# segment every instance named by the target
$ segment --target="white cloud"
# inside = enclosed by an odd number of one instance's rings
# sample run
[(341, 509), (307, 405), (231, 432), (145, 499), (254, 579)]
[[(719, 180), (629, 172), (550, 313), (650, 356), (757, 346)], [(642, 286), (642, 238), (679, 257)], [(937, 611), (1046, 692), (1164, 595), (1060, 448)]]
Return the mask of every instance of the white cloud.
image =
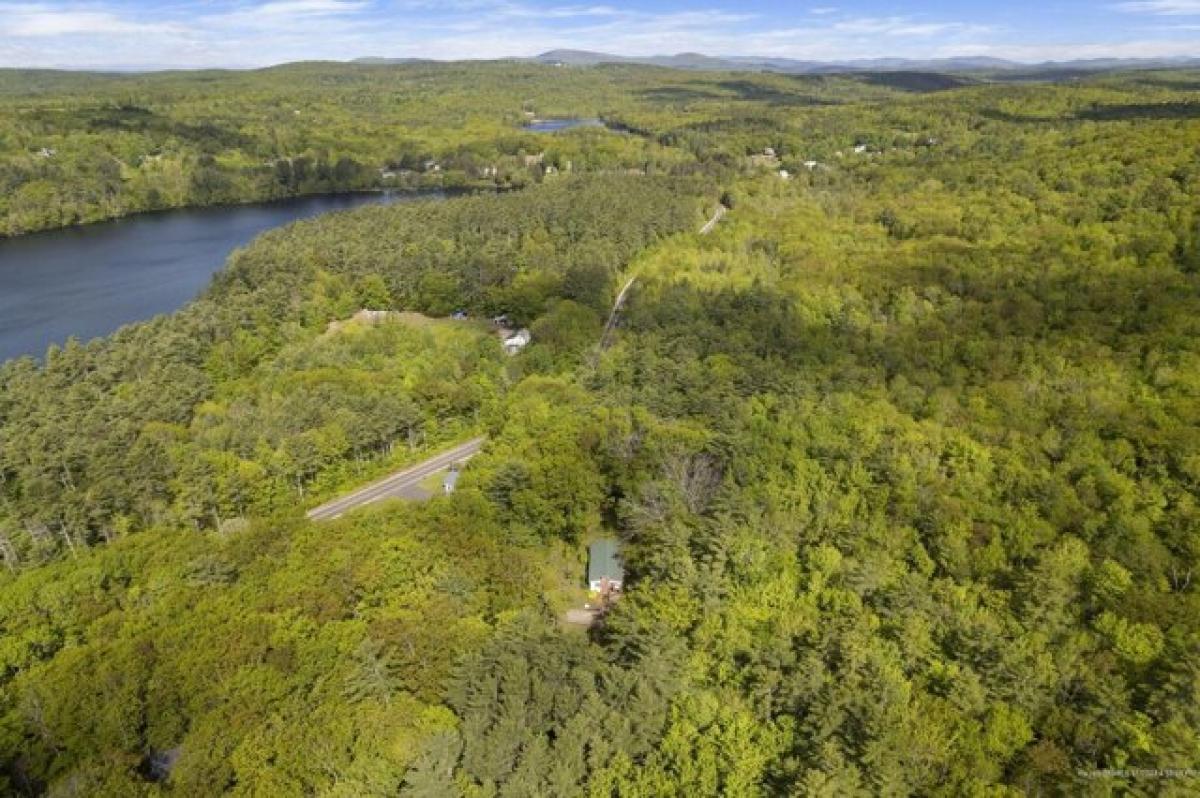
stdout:
[(337, 16), (356, 12), (367, 7), (368, 3), (355, 0), (275, 0), (253, 8), (251, 12), (256, 16), (271, 17), (316, 16)]
[(1138, 59), (1143, 58), (1172, 58), (1195, 57), (1200, 51), (1200, 43), (1195, 40), (1159, 39), (1144, 39), (1114, 43), (1062, 43), (982, 45), (977, 48), (977, 55), (992, 56), (1026, 62), (1039, 62), (1114, 58)]
[(93, 36), (114, 35), (159, 34), (179, 32), (180, 28), (173, 24), (158, 22), (148, 22), (122, 17), (113, 12), (86, 7), (56, 7), (45, 4), (14, 4), (0, 3), (0, 19), (4, 20), (0, 32), (0, 37), (36, 38), (87, 35)]
[(1200, 0), (1132, 0), (1134, 1), (1121, 3), (1115, 7), (1119, 10), (1132, 13), (1142, 13), (1158, 15), (1177, 16), (1200, 15)]
[(230, 11), (199, 16), (192, 21), (198, 30), (213, 28), (227, 31), (231, 29), (244, 29), (248, 31), (274, 31), (281, 35), (289, 35), (310, 27), (314, 33), (332, 34), (339, 32), (336, 23), (350, 19), (369, 8), (369, 3), (364, 0), (272, 0), (263, 4), (238, 8)]
[(891, 17), (889, 18), (861, 18), (839, 21), (832, 26), (833, 30), (838, 32), (867, 35), (927, 37), (948, 34), (960, 34), (965, 33), (974, 34), (990, 32), (991, 27), (952, 22), (948, 23), (920, 23), (904, 17)]

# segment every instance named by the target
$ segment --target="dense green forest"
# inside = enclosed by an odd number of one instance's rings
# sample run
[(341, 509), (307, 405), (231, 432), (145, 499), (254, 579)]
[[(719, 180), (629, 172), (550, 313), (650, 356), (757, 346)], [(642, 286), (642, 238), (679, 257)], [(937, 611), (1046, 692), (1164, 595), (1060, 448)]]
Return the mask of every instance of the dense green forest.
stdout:
[[(742, 796), (1196, 794), (1200, 735), (1200, 77), (1180, 71), (1103, 75), (1063, 84), (994, 85), (910, 75), (790, 76), (487, 65), (381, 67), (300, 65), (257, 73), (102, 77), (41, 74), (0, 86), (0, 102), (22, 108), (8, 175), (26, 175), (34, 118), (68, 147), (113, 149), (166, 130), (84, 133), (45, 114), (135, 106), (189, 125), (205, 117), (249, 131), (274, 96), (358, 131), (327, 153), (381, 168), (396, 141), (378, 132), (402, 117), (423, 158), (465, 147), (544, 158), (507, 192), (338, 213), (271, 232), (234, 256), (206, 294), (177, 314), (0, 366), (0, 784), (15, 795)], [(490, 437), (452, 494), (423, 503), (384, 503), (328, 524), (302, 520), (304, 507), (479, 431)], [(628, 578), (623, 598), (587, 633), (563, 626), (560, 613), (583, 579), (583, 544), (600, 534), (619, 537)], [(603, 115), (614, 128), (538, 137), (518, 131), (530, 106), (540, 115)], [(484, 319), (502, 312), (533, 331), (533, 345), (508, 358)], [(328, 326), (364, 307), (410, 311), (392, 324)], [(613, 296), (636, 277), (610, 347), (597, 346)], [(290, 125), (299, 152), (317, 153), (319, 129)], [(569, 148), (573, 175), (544, 169), (554, 147)], [(720, 201), (731, 209), (708, 236), (695, 233)], [(79, 184), (71, 172), (44, 173), (55, 193)]]

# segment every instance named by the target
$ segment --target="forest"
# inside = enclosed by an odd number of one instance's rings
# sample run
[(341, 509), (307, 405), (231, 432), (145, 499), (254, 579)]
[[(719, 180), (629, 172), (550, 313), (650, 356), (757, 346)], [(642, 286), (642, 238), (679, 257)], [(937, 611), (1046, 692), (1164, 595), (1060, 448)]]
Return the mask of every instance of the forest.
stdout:
[[(270, 232), (235, 254), (204, 295), (178, 313), (0, 366), (0, 787), (13, 795), (796, 796), (1195, 795), (1200, 749), (1200, 74), (1160, 70), (1011, 85), (929, 76), (688, 73), (632, 65), (568, 69), (504, 63), (460, 65), (297, 65), (254, 73), (125, 76), (1, 75), (0, 171), (13, 187), (35, 174), (48, 193), (6, 210), (9, 234), (145, 209), (146, 176), (63, 203), (93, 155), (169, 145), (183, 176), (203, 158), (182, 132), (202, 119), (245, 138), (204, 133), (207, 152), (243, 198), (348, 186), (259, 184), (252, 163), (263, 157), (354, 158), (368, 184), (403, 157), (384, 127), (404, 126), (418, 159), (472, 150), (485, 162), (512, 156), (511, 190), (332, 214)], [(385, 502), (318, 525), (303, 510), (448, 444), (482, 432), (489, 438), (452, 493), (426, 502)], [(619, 538), (627, 578), (622, 598), (588, 631), (564, 625), (562, 611), (582, 592), (586, 543), (602, 535)], [(541, 116), (603, 117), (610, 127), (544, 136), (520, 131), (529, 109)], [(526, 351), (506, 357), (486, 319), (502, 313), (534, 333)], [(269, 119), (303, 101), (302, 120), (268, 153)], [(616, 291), (635, 280), (610, 346), (598, 345)], [(153, 114), (139, 125), (89, 126), (109, 105)], [(363, 307), (405, 312), (392, 324), (336, 325)], [(697, 233), (720, 202), (730, 210), (707, 235)], [(171, 204), (209, 202), (180, 192)]]

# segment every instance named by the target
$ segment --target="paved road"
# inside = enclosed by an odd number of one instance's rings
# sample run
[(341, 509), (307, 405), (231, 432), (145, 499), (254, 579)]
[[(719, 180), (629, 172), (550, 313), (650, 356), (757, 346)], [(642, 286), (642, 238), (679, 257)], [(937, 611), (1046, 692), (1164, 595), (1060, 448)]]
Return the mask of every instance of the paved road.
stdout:
[(313, 520), (328, 520), (335, 519), (352, 510), (386, 498), (414, 496), (420, 482), (431, 475), (443, 470), (456, 462), (465, 460), (477, 453), (485, 441), (485, 437), (478, 437), (436, 455), (426, 460), (387, 477), (346, 496), (331, 501), (309, 511), (307, 517)]

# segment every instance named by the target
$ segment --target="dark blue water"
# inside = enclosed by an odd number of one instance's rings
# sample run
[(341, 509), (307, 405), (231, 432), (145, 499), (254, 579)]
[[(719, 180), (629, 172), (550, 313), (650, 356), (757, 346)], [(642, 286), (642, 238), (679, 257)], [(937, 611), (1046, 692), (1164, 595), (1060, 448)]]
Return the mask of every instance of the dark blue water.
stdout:
[(525, 126), (527, 131), (536, 132), (556, 132), (583, 127), (604, 127), (603, 121), (598, 119), (547, 119), (534, 121)]
[(138, 215), (116, 221), (45, 232), (0, 241), (0, 361), (22, 355), (42, 356), (51, 343), (63, 343), (71, 336), (84, 340), (110, 333), (122, 325), (179, 309), (205, 287), (233, 249), (244, 245), (265, 230), (303, 218), (364, 205), (442, 197), (440, 193), (390, 192), (315, 196), (251, 205), (180, 210)]

